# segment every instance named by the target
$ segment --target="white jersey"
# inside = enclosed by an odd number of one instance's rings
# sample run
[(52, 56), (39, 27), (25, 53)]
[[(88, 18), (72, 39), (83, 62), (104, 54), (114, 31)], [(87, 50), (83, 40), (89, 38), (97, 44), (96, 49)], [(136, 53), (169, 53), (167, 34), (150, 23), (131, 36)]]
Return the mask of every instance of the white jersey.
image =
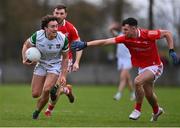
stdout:
[(117, 44), (116, 55), (116, 57), (122, 59), (127, 59), (125, 58), (131, 59), (131, 57), (130, 53), (128, 49), (125, 45), (120, 43), (121, 44)]
[(57, 36), (52, 40), (50, 40), (46, 37), (45, 32), (44, 30), (38, 30), (40, 31), (36, 31), (29, 39), (30, 43), (34, 46), (40, 50), (41, 54), (41, 58), (39, 62), (41, 63), (50, 64), (59, 63), (60, 61), (61, 56), (61, 52), (65, 52), (69, 50), (68, 45), (68, 41), (64, 34), (60, 33), (62, 32), (57, 32)]
[(127, 47), (123, 44), (117, 44), (117, 46), (116, 53), (118, 70), (125, 69), (130, 69), (132, 66), (131, 59), (131, 55)]

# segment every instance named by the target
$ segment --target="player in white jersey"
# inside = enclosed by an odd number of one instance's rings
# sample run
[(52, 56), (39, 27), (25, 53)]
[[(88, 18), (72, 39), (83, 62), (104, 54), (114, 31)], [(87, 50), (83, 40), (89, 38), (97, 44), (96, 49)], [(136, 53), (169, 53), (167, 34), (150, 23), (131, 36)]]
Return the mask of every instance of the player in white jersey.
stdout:
[[(120, 74), (120, 79), (119, 83), (118, 90), (114, 97), (115, 100), (120, 100), (121, 96), (122, 98), (122, 93), (124, 88), (126, 85), (126, 83), (129, 87), (130, 93), (131, 93), (130, 100), (134, 100), (135, 98), (135, 94), (133, 90), (133, 86), (131, 77), (130, 72), (129, 74), (131, 68), (132, 68), (131, 60), (131, 56), (129, 51), (125, 45), (123, 44), (118, 44), (117, 47), (116, 51), (117, 63), (117, 69), (119, 70)], [(109, 28), (109, 29), (113, 36), (118, 36), (120, 34), (121, 28), (119, 24), (119, 23), (114, 22), (116, 23), (113, 23)]]
[[(68, 49), (69, 51), (68, 45), (68, 41), (65, 35), (60, 32), (57, 32), (58, 26), (58, 19), (55, 17), (51, 15), (46, 15), (48, 16), (43, 17), (41, 22), (41, 26), (42, 30), (37, 31), (29, 38), (25, 41), (23, 46), (22, 51), (23, 64), (30, 65), (32, 65), (36, 63), (34, 62), (30, 62), (25, 56), (25, 52), (28, 48), (33, 47), (35, 47), (39, 49), (41, 53), (41, 58), (39, 62), (38, 61), (35, 67), (31, 84), (32, 88), (32, 97), (35, 98), (39, 98), (37, 102), (36, 109), (33, 114), (33, 119), (37, 119), (41, 111), (47, 103), (49, 99), (49, 92), (53, 85), (55, 84), (59, 77), (59, 81), (58, 81), (60, 85), (66, 85), (66, 80), (68, 61)], [(63, 57), (62, 62), (60, 62), (60, 58), (61, 54)], [(61, 75), (59, 76), (59, 75), (61, 71)]]
[[(62, 4), (58, 4), (55, 8), (54, 6), (53, 13), (53, 15), (57, 17), (59, 20), (58, 32), (59, 31), (60, 31), (67, 36), (69, 45), (69, 58), (68, 71), (70, 75), (72, 71), (78, 71), (79, 69), (80, 60), (82, 55), (82, 49), (81, 51), (73, 52), (70, 47), (72, 43), (72, 42), (80, 40), (80, 38), (77, 30), (73, 24), (68, 21), (67, 20), (66, 18), (68, 14), (68, 11), (67, 6), (61, 3)], [(55, 107), (57, 103), (59, 98), (60, 98), (62, 94), (65, 94), (68, 98), (70, 103), (74, 103), (75, 99), (75, 97), (72, 88), (72, 84), (67, 84), (67, 86), (62, 86), (57, 84), (53, 86), (50, 92), (50, 98), (47, 109), (46, 110), (44, 113), (47, 117), (50, 117), (52, 114)]]

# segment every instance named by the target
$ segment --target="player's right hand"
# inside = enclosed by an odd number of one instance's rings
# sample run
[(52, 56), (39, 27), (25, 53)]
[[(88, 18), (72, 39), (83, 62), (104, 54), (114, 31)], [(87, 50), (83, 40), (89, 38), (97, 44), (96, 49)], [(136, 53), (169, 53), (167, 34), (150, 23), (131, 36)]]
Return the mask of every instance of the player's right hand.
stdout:
[(77, 51), (79, 51), (87, 47), (87, 42), (79, 41), (74, 41), (71, 45), (71, 49)]
[(176, 53), (173, 49), (170, 49), (169, 52), (170, 57), (172, 58), (173, 64), (177, 65), (179, 62), (179, 60)]
[(23, 59), (23, 64), (28, 65), (34, 65), (38, 62), (34, 62), (27, 59), (25, 59), (24, 61)]
[(79, 70), (79, 63), (75, 62), (72, 67), (72, 71), (75, 72)]
[(64, 75), (60, 75), (58, 79), (57, 84), (61, 86), (65, 86), (66, 84), (66, 77)]

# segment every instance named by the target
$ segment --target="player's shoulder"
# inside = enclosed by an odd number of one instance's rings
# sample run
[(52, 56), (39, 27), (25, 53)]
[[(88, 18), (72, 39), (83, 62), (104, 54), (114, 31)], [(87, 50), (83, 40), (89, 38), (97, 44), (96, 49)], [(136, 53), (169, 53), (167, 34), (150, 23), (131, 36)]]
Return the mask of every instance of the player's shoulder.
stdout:
[(154, 30), (153, 30), (142, 28), (138, 28), (138, 30), (142, 33), (148, 33), (146, 34), (151, 33), (155, 33), (161, 30), (158, 29)]
[(45, 36), (45, 30), (41, 29), (35, 32), (37, 38), (44, 36)]
[(65, 38), (65, 33), (64, 35), (61, 31), (57, 31), (57, 37), (60, 38)]
[(65, 24), (69, 26), (74, 26), (70, 21), (66, 20), (65, 19)]
[(143, 28), (138, 28), (138, 32), (142, 33), (146, 33), (150, 30)]
[(117, 36), (113, 38), (117, 38), (126, 39), (125, 35), (121, 33), (122, 34), (120, 34)]
[(140, 33), (140, 36), (145, 38), (146, 37), (151, 37), (155, 35), (155, 36), (158, 35), (160, 34), (158, 33), (160, 33), (158, 29), (156, 30), (143, 29), (139, 29)]
[(65, 21), (65, 26), (70, 29), (76, 29), (74, 25), (70, 22), (66, 20)]
[(143, 38), (147, 37), (149, 30), (147, 29), (141, 28), (136, 29), (138, 30), (138, 36), (142, 38)]
[(35, 32), (39, 34), (40, 34), (45, 32), (45, 30), (41, 29)]

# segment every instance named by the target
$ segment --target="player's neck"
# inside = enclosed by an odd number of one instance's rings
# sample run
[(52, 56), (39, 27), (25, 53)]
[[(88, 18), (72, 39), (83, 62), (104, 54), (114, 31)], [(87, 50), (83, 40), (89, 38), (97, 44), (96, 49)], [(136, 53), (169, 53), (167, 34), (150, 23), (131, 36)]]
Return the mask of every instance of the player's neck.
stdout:
[(49, 34), (46, 32), (45, 34), (46, 38), (50, 39), (48, 40), (52, 40), (57, 36), (57, 32), (56, 34)]
[(63, 26), (64, 25), (65, 19), (63, 20), (60, 22), (59, 21), (59, 26)]

